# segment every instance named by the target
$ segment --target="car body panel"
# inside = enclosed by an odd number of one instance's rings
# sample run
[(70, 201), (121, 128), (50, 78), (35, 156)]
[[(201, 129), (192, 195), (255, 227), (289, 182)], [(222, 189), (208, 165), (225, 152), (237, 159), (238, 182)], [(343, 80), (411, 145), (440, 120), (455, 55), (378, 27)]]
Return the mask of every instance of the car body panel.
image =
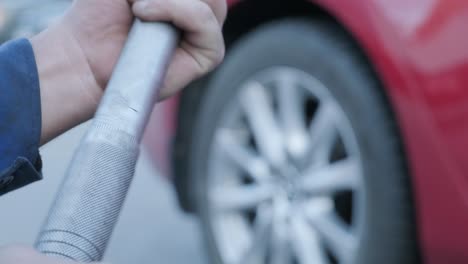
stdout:
[[(468, 259), (468, 169), (468, 78), (468, 35), (465, 30), (468, 23), (468, 2), (461, 0), (365, 0), (353, 1), (331, 0), (315, 0), (312, 4), (320, 6), (332, 15), (352, 34), (367, 56), (384, 85), (400, 129), (412, 179), (421, 250), (425, 263), (466, 263)], [(174, 98), (160, 106), (151, 124), (153, 136), (148, 137), (152, 148), (157, 150), (159, 165), (165, 173), (170, 174), (170, 155), (167, 155), (176, 127), (178, 98)], [(231, 0), (229, 4), (234, 5), (240, 0)]]
[(468, 24), (468, 3), (462, 0), (419, 0), (415, 1), (397, 0), (393, 1), (377, 0), (345, 1), (333, 0), (320, 0), (320, 4), (328, 10), (351, 31), (369, 57), (385, 86), (395, 112), (403, 138), (413, 183), (421, 248), (426, 263), (465, 263), (468, 259), (468, 202), (467, 198), (468, 160), (468, 91), (468, 36), (465, 29)]
[(156, 105), (154, 109), (146, 129), (143, 141), (146, 149), (149, 150), (149, 154), (152, 156), (155, 163), (155, 166), (162, 175), (167, 178), (171, 178), (172, 176), (171, 160), (172, 156), (172, 143), (173, 143), (176, 131), (178, 110), (179, 100), (179, 96), (174, 96)]

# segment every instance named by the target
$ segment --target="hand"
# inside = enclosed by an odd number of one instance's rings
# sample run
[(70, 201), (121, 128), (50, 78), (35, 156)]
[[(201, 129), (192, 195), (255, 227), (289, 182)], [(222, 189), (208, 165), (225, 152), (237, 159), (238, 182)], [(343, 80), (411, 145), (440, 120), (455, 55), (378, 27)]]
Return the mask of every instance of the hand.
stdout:
[[(173, 94), (178, 91), (196, 78), (210, 71), (221, 62), (224, 56), (224, 44), (222, 34), (222, 28), (226, 15), (226, 0), (112, 0), (77, 0), (62, 21), (62, 27), (71, 34), (79, 45), (100, 89), (104, 89), (120, 54), (132, 22), (133, 15), (143, 20), (150, 21), (164, 21), (171, 22), (184, 32), (183, 39), (175, 54), (174, 59), (170, 65), (161, 95), (164, 98)], [(131, 5), (133, 14), (130, 9)]]
[(171, 22), (183, 31), (183, 38), (168, 69), (159, 98), (161, 100), (175, 93), (192, 81), (216, 67), (223, 59), (225, 50), (222, 33), (222, 28), (227, 12), (226, 0), (75, 0), (73, 5), (61, 20), (55, 25), (31, 39), (37, 61), (41, 91), (42, 121), (41, 144), (44, 144), (67, 130), (91, 118), (95, 111), (127, 38), (134, 15), (146, 21), (158, 21)]
[(43, 255), (37, 252), (33, 249), (28, 247), (16, 246), (12, 246), (4, 248), (0, 248), (0, 263), (5, 264), (77, 264), (76, 262), (64, 260), (62, 259), (50, 257)]

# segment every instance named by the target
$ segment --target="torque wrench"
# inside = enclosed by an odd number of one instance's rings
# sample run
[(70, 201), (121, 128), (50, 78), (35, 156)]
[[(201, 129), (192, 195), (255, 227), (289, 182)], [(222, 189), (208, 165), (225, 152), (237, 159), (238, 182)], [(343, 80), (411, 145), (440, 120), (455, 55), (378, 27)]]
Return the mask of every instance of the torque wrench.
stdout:
[(36, 249), (45, 254), (83, 262), (101, 261), (132, 180), (139, 151), (139, 144), (164, 78), (168, 64), (178, 43), (178, 32), (171, 24), (143, 22), (137, 19), (134, 23), (125, 46), (90, 127), (75, 153), (66, 175), (35, 245)]

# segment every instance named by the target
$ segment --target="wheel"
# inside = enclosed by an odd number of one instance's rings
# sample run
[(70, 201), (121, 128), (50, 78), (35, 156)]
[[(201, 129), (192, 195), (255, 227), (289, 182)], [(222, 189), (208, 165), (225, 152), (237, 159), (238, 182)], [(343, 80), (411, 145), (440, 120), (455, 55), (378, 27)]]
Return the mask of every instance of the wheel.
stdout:
[(413, 211), (409, 180), (395, 123), (381, 88), (365, 59), (347, 36), (332, 23), (295, 19), (290, 19), (271, 23), (258, 29), (240, 41), (230, 52), (225, 62), (207, 86), (192, 134), (194, 143), (189, 154), (190, 181), (206, 241), (209, 255), (213, 263), (225, 264), (238, 263), (314, 263), (393, 263), (418, 263)]

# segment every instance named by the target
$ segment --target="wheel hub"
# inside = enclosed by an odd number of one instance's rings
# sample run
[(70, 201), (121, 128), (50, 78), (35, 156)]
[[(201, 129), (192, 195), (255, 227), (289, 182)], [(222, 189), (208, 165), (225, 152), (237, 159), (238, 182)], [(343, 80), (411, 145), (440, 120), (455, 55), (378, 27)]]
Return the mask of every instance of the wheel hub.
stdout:
[(297, 200), (300, 196), (300, 191), (298, 187), (298, 182), (297, 182), (300, 177), (300, 171), (294, 166), (290, 164), (286, 164), (283, 169), (279, 171), (278, 176), (276, 176), (277, 180), (277, 186), (280, 192), (284, 193), (290, 202)]

